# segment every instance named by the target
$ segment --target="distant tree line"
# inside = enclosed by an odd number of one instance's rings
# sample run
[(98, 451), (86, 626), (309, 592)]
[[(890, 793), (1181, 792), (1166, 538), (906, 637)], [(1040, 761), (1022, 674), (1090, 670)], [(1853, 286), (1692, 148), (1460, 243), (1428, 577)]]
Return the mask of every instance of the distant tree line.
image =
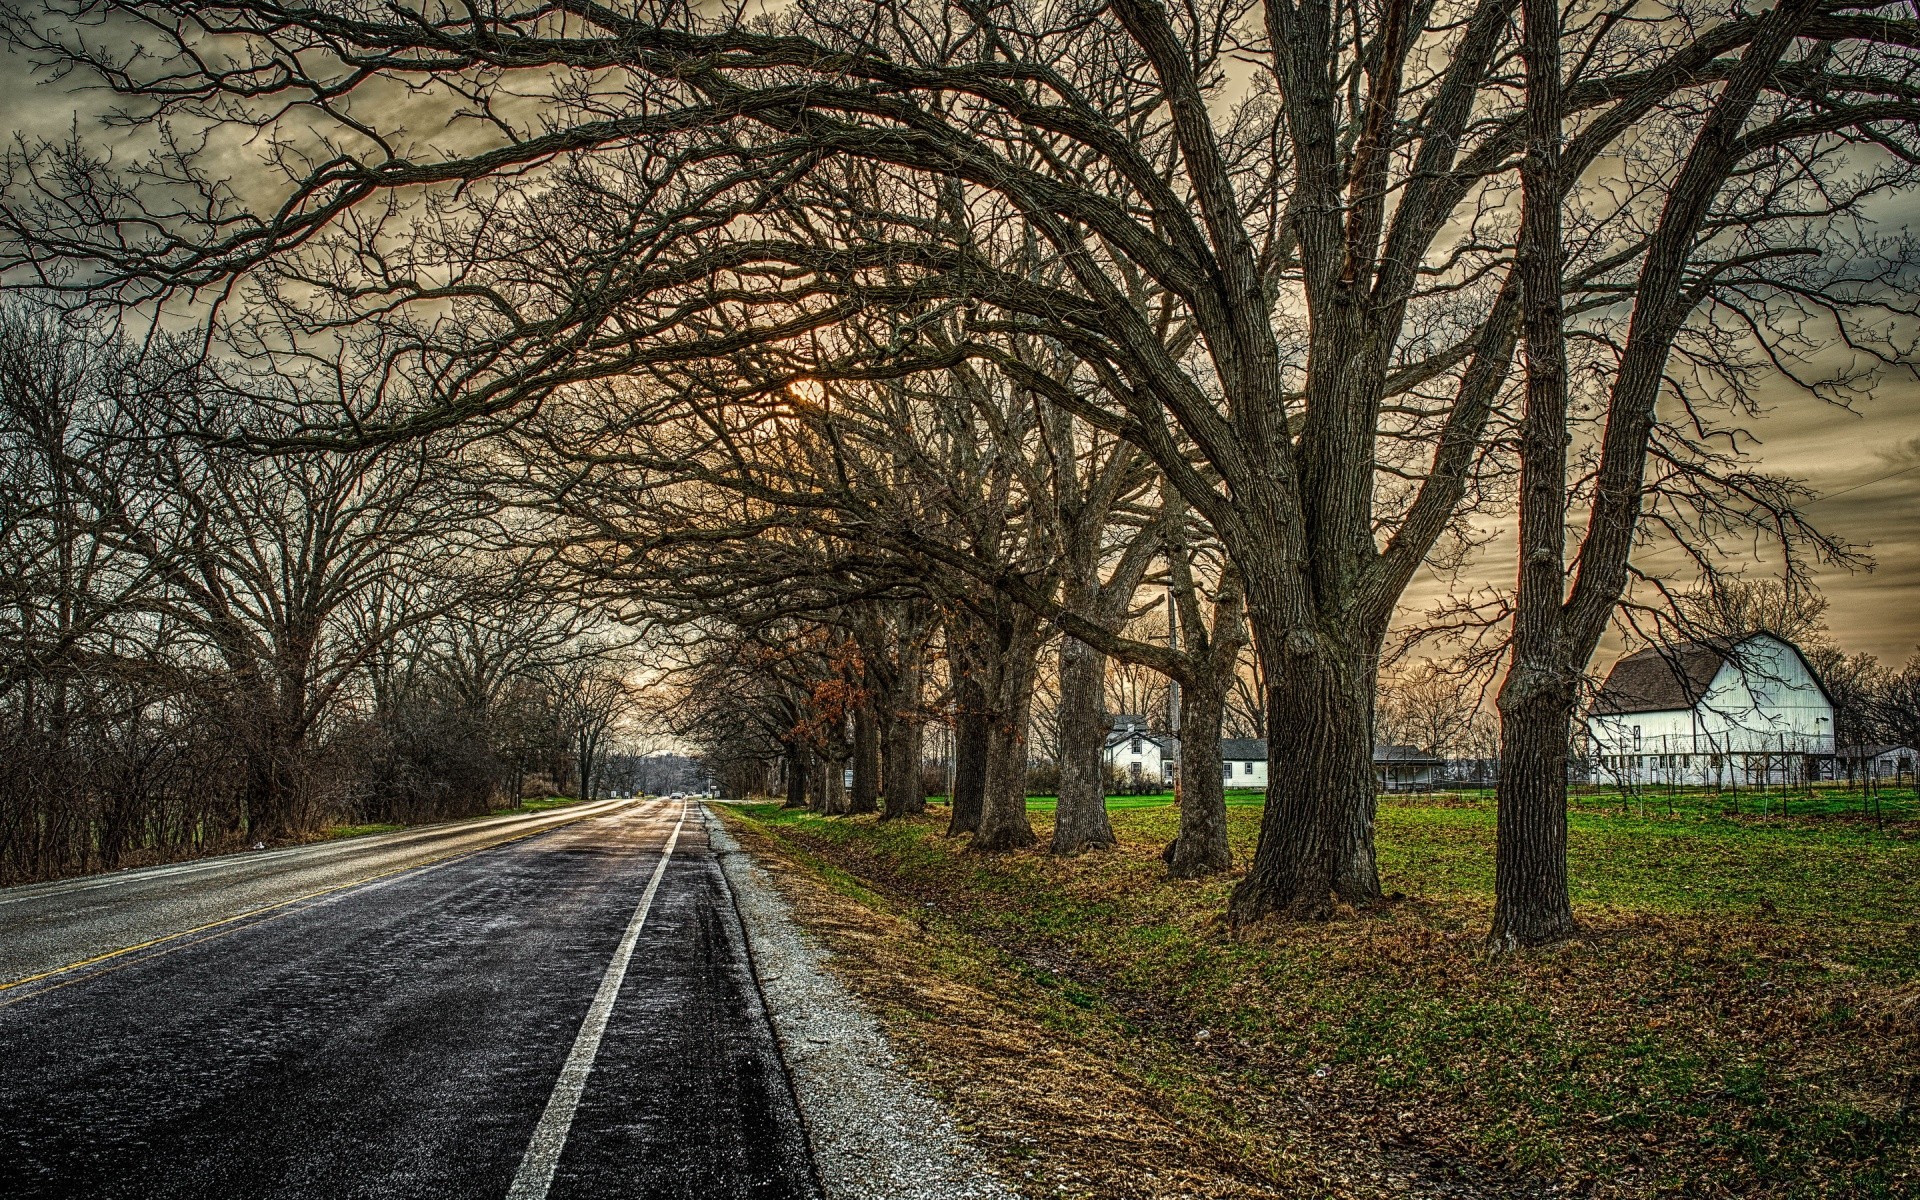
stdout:
[[(102, 327), (64, 320), (17, 303), (0, 310), (0, 763), (0, 884), (272, 839), (300, 837), (328, 823), (416, 821), (474, 813), (529, 786), (566, 791), (589, 786), (627, 686), (606, 645), (589, 639), (586, 619), (527, 556), (502, 552), (501, 505), (473, 484), (457, 450), (431, 439), (351, 453), (251, 450), (237, 443), (237, 399), (199, 369), (185, 345), (133, 346)], [(262, 405), (247, 404), (252, 434), (262, 431)]]

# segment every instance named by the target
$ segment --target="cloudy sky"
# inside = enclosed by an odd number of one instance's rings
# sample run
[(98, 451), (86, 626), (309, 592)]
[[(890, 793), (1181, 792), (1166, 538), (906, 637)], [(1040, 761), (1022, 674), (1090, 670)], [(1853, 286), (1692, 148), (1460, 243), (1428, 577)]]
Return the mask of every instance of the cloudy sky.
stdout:
[[(1827, 618), (1834, 641), (1849, 651), (1867, 651), (1897, 663), (1920, 650), (1920, 381), (1890, 373), (1874, 394), (1850, 412), (1798, 396), (1783, 396), (1751, 426), (1759, 461), (1766, 469), (1804, 480), (1821, 498), (1810, 511), (1824, 528), (1867, 550), (1875, 564), (1869, 572), (1824, 571), (1819, 580), (1831, 603)], [(76, 126), (105, 145), (121, 140), (125, 134), (98, 134), (93, 115), (106, 99), (98, 93), (77, 96), (63, 85), (36, 82), (24, 63), (0, 49), (0, 106), (13, 133), (59, 137)], [(1508, 583), (1513, 576), (1504, 538), (1487, 548), (1465, 582)], [(1424, 579), (1409, 591), (1408, 611), (1422, 608), (1443, 590), (1437, 580)], [(1769, 565), (1756, 559), (1753, 574), (1765, 574)], [(1907, 224), (1907, 218), (1895, 216), (1888, 223)], [(1911, 209), (1920, 212), (1920, 196)]]

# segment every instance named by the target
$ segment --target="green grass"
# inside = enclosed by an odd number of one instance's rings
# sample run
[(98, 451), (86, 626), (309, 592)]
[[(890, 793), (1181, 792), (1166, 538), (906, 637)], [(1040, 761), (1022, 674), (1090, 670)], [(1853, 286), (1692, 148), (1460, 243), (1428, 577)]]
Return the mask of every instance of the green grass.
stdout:
[(517, 808), (504, 811), (519, 813), (535, 813), (549, 811), (578, 804), (582, 802), (579, 798), (559, 797), (547, 797), (538, 799), (523, 800)]
[(397, 823), (365, 823), (335, 826), (326, 829), (324, 840), (334, 840), (400, 831), (408, 826)]
[[(1170, 806), (1175, 801), (1171, 793), (1112, 796), (1107, 799), (1108, 811), (1126, 811)], [(1264, 794), (1258, 790), (1230, 789), (1224, 794), (1228, 807), (1259, 806), (1264, 803)], [(1026, 799), (1029, 812), (1053, 812), (1057, 806), (1057, 798), (1052, 796), (1031, 796)], [(936, 802), (944, 801), (944, 797), (937, 797)]]
[[(1569, 853), (1576, 910), (1589, 935), (1561, 948), (1489, 960), (1477, 950), (1490, 916), (1494, 811), (1490, 796), (1384, 798), (1376, 829), (1384, 885), (1409, 897), (1374, 914), (1325, 926), (1276, 926), (1236, 939), (1217, 923), (1233, 879), (1174, 884), (1163, 879), (1156, 852), (1174, 832), (1177, 814), (1165, 797), (1127, 797), (1110, 802), (1121, 851), (1062, 863), (1038, 853), (980, 857), (939, 834), (944, 823), (831, 819), (769, 806), (746, 809), (753, 819), (902, 909), (933, 911), (953, 932), (997, 949), (1022, 979), (1051, 978), (1054, 1002), (1041, 1019), (1068, 1034), (1096, 1027), (1134, 1029), (1181, 1053), (1198, 1025), (1245, 1040), (1269, 1058), (1263, 1085), (1281, 1096), (1312, 1084), (1316, 1068), (1460, 1136), (1477, 1156), (1570, 1182), (1600, 1180), (1624, 1194), (1912, 1195), (1920, 1185), (1920, 1122), (1902, 1113), (1899, 1098), (1920, 1070), (1920, 1035), (1912, 1016), (1920, 982), (1920, 840), (1914, 829), (1809, 813), (1784, 819), (1729, 813), (1705, 797), (1677, 797), (1672, 815), (1589, 795), (1570, 814)], [(1259, 820), (1258, 796), (1229, 804), (1236, 861), (1251, 854)], [(1030, 803), (1044, 842), (1050, 799)], [(1216, 1078), (1224, 1102), (1245, 1074)]]

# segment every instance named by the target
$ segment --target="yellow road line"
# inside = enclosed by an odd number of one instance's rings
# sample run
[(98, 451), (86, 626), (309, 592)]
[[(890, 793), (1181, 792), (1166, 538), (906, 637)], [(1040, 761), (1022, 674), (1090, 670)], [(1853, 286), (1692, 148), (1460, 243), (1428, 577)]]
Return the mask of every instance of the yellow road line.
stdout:
[[(622, 810), (623, 805), (591, 813), (581, 814), (495, 841), (420, 862), (408, 864), (362, 878), (325, 888), (156, 938), (127, 946), (12, 981), (0, 983), (0, 992), (8, 991), (223, 927), (321, 897), (425, 867), (443, 865), (465, 854), (506, 845), (580, 821)], [(106, 972), (93, 972), (0, 1004), (2, 1008), (86, 979), (96, 978)]]

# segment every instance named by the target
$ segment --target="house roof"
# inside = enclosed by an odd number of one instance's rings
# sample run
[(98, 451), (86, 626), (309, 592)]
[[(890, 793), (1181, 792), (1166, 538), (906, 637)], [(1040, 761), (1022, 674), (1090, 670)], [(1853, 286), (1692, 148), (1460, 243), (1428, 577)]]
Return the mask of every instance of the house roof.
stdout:
[(1704, 695), (1727, 659), (1727, 647), (1691, 641), (1646, 648), (1616, 660), (1594, 703), (1593, 712), (1599, 716), (1692, 709)]
[(1170, 743), (1170, 738), (1165, 735), (1150, 733), (1143, 726), (1132, 730), (1122, 728), (1113, 730), (1109, 733), (1105, 743), (1107, 749), (1128, 743), (1137, 736), (1143, 743), (1150, 743), (1163, 749)]
[(1108, 719), (1108, 729), (1113, 730), (1145, 730), (1149, 723), (1145, 716), (1137, 714), (1126, 714), (1109, 714)]

